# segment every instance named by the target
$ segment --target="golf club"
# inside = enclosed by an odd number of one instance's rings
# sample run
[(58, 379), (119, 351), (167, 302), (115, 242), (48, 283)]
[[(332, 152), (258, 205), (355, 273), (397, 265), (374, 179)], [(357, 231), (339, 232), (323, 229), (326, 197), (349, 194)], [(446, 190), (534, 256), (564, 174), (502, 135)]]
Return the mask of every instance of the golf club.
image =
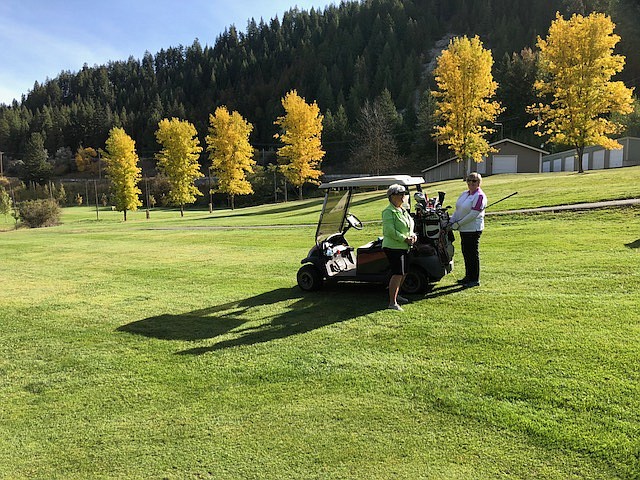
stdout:
[(513, 196), (517, 194), (518, 193), (517, 191), (499, 200), (492, 203), (485, 208), (488, 208)]

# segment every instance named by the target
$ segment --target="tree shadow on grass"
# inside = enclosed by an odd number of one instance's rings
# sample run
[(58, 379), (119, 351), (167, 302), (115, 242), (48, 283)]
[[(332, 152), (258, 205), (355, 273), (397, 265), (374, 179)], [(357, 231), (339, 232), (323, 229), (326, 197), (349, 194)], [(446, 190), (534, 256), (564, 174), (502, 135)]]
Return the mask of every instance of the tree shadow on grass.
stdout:
[[(196, 341), (226, 337), (212, 345), (189, 349), (177, 353), (188, 355), (197, 355), (242, 345), (253, 345), (304, 333), (329, 325), (359, 317), (386, 308), (386, 292), (382, 286), (355, 284), (341, 284), (334, 286), (329, 285), (319, 292), (303, 292), (297, 288), (282, 288), (234, 302), (230, 302), (180, 314), (165, 314), (133, 322), (119, 327), (119, 331), (165, 340)], [(278, 306), (283, 301), (284, 305)]]
[[(310, 208), (319, 208), (323, 202), (323, 198), (315, 198), (310, 201), (301, 204), (289, 203), (277, 204), (283, 206), (274, 206), (263, 212), (260, 214), (266, 214), (270, 215), (275, 214), (289, 213), (292, 214), (298, 211)], [(225, 209), (228, 210), (228, 214), (217, 215), (208, 217), (206, 219), (215, 219), (236, 218), (252, 216), (257, 216), (256, 212), (252, 211), (248, 212), (242, 212), (234, 211), (230, 209)], [(192, 219), (196, 221), (201, 219)]]
[(638, 239), (633, 242), (625, 244), (626, 247), (631, 249), (635, 249), (640, 248), (640, 239)]

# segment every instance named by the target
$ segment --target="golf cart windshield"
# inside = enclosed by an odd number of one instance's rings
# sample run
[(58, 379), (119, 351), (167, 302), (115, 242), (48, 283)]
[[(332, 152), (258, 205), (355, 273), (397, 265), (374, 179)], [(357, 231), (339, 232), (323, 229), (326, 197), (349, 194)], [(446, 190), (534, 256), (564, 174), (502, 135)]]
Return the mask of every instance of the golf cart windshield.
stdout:
[(318, 245), (332, 235), (343, 231), (344, 224), (353, 189), (340, 190), (336, 190), (329, 188), (326, 193), (324, 202), (316, 234), (316, 244)]

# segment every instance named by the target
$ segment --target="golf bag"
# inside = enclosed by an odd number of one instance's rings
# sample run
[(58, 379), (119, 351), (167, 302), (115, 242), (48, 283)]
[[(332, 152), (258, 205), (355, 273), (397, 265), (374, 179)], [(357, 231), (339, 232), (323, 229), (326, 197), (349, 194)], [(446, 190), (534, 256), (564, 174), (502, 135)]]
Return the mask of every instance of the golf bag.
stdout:
[(414, 194), (415, 206), (414, 220), (417, 239), (417, 250), (427, 251), (433, 249), (437, 254), (443, 266), (448, 265), (452, 258), (453, 254), (453, 249), (451, 244), (454, 238), (449, 226), (449, 221), (450, 217), (446, 209), (442, 207), (445, 195), (445, 192), (438, 192), (438, 198), (433, 198), (429, 199), (421, 192)]

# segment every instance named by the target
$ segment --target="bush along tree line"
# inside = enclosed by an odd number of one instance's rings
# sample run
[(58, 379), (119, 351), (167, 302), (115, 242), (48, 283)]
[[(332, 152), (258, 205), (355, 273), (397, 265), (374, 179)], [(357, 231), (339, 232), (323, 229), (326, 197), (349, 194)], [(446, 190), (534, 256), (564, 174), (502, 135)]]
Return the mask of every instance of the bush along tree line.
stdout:
[[(534, 133), (556, 144), (573, 146), (580, 152), (591, 142), (609, 148), (620, 146), (608, 136), (624, 131), (624, 118), (635, 110), (632, 92), (622, 81), (612, 81), (612, 77), (623, 71), (625, 57), (613, 52), (621, 37), (613, 33), (615, 25), (609, 16), (597, 12), (586, 16), (575, 14), (567, 20), (557, 12), (545, 39), (538, 37), (538, 53), (527, 50), (508, 59), (513, 71), (522, 72), (521, 78), (530, 81), (531, 102), (520, 105), (529, 117), (528, 127), (537, 127)], [(491, 149), (488, 140), (496, 131), (491, 127), (508, 108), (495, 99), (501, 87), (493, 78), (494, 58), (477, 36), (452, 37), (437, 58), (433, 72), (435, 90), (426, 90), (419, 103), (421, 111), (416, 120), (426, 138), (445, 146), (461, 160), (479, 162)], [(321, 174), (320, 165), (326, 153), (321, 142), (321, 133), (335, 133), (337, 125), (349, 124), (344, 108), (322, 115), (316, 100), (309, 104), (293, 88), (280, 101), (285, 114), (271, 123), (280, 130), (273, 135), (281, 143), (276, 152), (278, 166), (265, 171), (280, 172), (290, 184), (298, 188), (300, 199), (304, 183), (317, 183)], [(235, 111), (231, 113), (223, 106), (210, 115), (207, 141), (210, 165), (217, 182), (208, 190), (226, 194), (233, 209), (235, 196), (254, 193), (247, 176), (256, 172), (255, 154), (248, 139), (255, 127)], [(174, 117), (157, 122), (155, 136), (162, 149), (155, 155), (158, 169), (168, 184), (168, 203), (184, 208), (202, 194), (193, 183), (201, 177), (199, 155), (203, 152), (195, 125)], [(401, 164), (402, 153), (394, 140), (402, 128), (404, 117), (395, 107), (391, 92), (385, 88), (372, 102), (364, 101), (355, 135), (358, 141), (352, 155), (354, 164), (370, 173), (382, 173)], [(134, 210), (141, 205), (139, 184), (142, 176), (133, 138), (121, 127), (112, 127), (103, 156), (105, 172), (111, 181), (113, 202), (119, 211)], [(51, 171), (42, 135), (35, 131), (29, 138), (23, 163), (24, 179), (32, 183), (44, 183)], [(76, 168), (95, 172), (96, 167), (101, 176), (100, 150), (79, 146), (75, 159)], [(516, 92), (516, 75), (502, 92)]]

